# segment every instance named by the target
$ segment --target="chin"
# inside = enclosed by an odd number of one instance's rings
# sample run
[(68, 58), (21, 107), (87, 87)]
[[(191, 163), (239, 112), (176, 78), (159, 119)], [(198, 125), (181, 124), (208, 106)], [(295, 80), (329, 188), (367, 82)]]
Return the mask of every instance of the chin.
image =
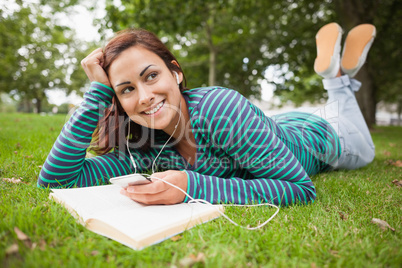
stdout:
[(170, 124), (164, 123), (153, 123), (151, 124), (151, 123), (147, 125), (148, 126), (144, 126), (151, 129), (162, 130), (166, 129), (169, 125)]

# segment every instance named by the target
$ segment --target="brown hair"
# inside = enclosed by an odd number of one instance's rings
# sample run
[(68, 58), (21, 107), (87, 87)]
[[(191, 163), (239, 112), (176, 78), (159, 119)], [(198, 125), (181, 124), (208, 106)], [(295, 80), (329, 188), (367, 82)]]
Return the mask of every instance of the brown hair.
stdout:
[[(128, 118), (123, 109), (116, 96), (113, 96), (112, 103), (104, 112), (104, 116), (100, 120), (93, 134), (93, 140), (90, 147), (91, 150), (100, 155), (105, 154), (111, 150), (118, 147), (125, 143), (127, 137), (135, 143), (143, 140), (142, 134), (150, 131), (143, 131), (143, 127), (130, 120), (130, 134), (126, 126)], [(181, 93), (186, 89), (186, 80), (182, 68), (171, 62), (177, 60), (156, 35), (148, 31), (141, 29), (127, 29), (117, 33), (115, 37), (110, 40), (104, 49), (104, 60), (103, 67), (107, 75), (110, 66), (115, 59), (124, 51), (129, 48), (135, 46), (140, 46), (158, 55), (164, 62), (169, 70), (183, 73), (183, 81), (179, 86)], [(149, 137), (146, 137), (146, 142), (139, 148), (146, 150), (149, 146)], [(119, 142), (124, 142), (120, 144)]]

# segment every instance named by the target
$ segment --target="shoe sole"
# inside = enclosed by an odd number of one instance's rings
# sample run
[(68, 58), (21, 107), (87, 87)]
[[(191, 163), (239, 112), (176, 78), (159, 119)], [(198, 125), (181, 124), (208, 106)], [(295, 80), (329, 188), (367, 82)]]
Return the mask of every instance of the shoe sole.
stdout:
[(315, 59), (314, 68), (315, 72), (324, 77), (328, 78), (335, 77), (339, 70), (340, 48), (340, 44), (343, 32), (341, 27), (336, 23), (331, 23), (324, 26), (318, 31), (316, 36), (317, 54), (317, 58)]
[(352, 29), (348, 34), (346, 38), (342, 55), (341, 64), (341, 68), (344, 73), (352, 77), (358, 72), (364, 63), (366, 59), (369, 50), (373, 42), (376, 35), (376, 29), (374, 25), (368, 24), (361, 24)]

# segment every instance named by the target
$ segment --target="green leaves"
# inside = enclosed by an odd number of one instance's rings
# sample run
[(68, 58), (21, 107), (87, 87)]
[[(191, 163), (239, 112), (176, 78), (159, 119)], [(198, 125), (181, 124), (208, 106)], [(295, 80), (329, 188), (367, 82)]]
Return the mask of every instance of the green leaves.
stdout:
[[(1, 10), (0, 31), (0, 65), (7, 67), (0, 71), (0, 92), (10, 92), (15, 95), (25, 103), (30, 103), (33, 99), (36, 105), (37, 111), (40, 112), (42, 103), (46, 101), (45, 90), (60, 89), (71, 91), (71, 83), (69, 78), (74, 71), (79, 68), (79, 62), (75, 57), (78, 42), (72, 38), (74, 35), (72, 30), (65, 26), (56, 24), (56, 17), (58, 12), (68, 12), (67, 8), (77, 2), (77, 0), (66, 0), (64, 1), (41, 1), (40, 4), (31, 2), (29, 3), (18, 3), (21, 5), (17, 9), (8, 11), (7, 15)], [(82, 87), (85, 84), (86, 78), (82, 77), (78, 77)], [(80, 86), (74, 89), (80, 89)]]
[(107, 0), (107, 14), (103, 23), (105, 29), (111, 28), (115, 31), (130, 27), (141, 27), (156, 33), (159, 37), (168, 40), (167, 45), (179, 59), (189, 81), (189, 87), (205, 86), (211, 83), (236, 89), (246, 96), (254, 95), (258, 97), (261, 79), (265, 79), (264, 71), (271, 65), (287, 69), (282, 75), (280, 81), (268, 81), (276, 86), (276, 94), (287, 100), (300, 104), (307, 100), (313, 102), (321, 99), (323, 95), (321, 80), (313, 71), (313, 65), (316, 54), (315, 43), (315, 35), (320, 27), (332, 21), (338, 21), (346, 31), (360, 23), (375, 23), (378, 33), (365, 67), (369, 68), (371, 81), (361, 81), (370, 88), (366, 91), (363, 87), (359, 94), (369, 96), (370, 101), (360, 104), (363, 110), (375, 109), (375, 103), (380, 100), (398, 103), (397, 113), (402, 113), (402, 98), (398, 98), (401, 81), (402, 67), (400, 63), (401, 47), (401, 28), (394, 25), (401, 15), (402, 6), (401, 1), (387, 0), (380, 2), (359, 0), (353, 1), (339, 0), (317, 1), (309, 0), (289, 1), (273, 0), (266, 1), (246, 0), (230, 0), (226, 1), (204, 0), (179, 1), (145, 0), (123, 1), (121, 7), (114, 6), (112, 0)]
[[(296, 75), (309, 64), (308, 76), (313, 75), (312, 64), (314, 56), (314, 38), (315, 32), (314, 25), (324, 17), (317, 15), (322, 5), (313, 1), (281, 1), (277, 0), (265, 1), (248, 0), (244, 1), (224, 1), (202, 0), (182, 1), (177, 0), (167, 1), (158, 0), (150, 1), (141, 0), (133, 1), (122, 1), (122, 7), (114, 7), (113, 1), (109, 0), (106, 7), (107, 13), (104, 23), (105, 28), (111, 28), (116, 31), (129, 27), (140, 27), (157, 33), (159, 37), (168, 40), (167, 45), (178, 58), (187, 76), (190, 87), (204, 86), (212, 84), (226, 86), (237, 90), (246, 96), (259, 96), (261, 79), (265, 79), (264, 73), (267, 67), (272, 64), (288, 64)], [(295, 82), (290, 77), (289, 82)]]

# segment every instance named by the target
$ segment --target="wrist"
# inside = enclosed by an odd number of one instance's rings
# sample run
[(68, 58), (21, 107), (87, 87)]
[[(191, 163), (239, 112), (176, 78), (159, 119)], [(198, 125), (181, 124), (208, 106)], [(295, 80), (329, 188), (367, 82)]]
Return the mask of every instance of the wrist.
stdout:
[[(185, 175), (185, 179), (187, 183), (185, 184), (187, 184), (186, 189), (182, 189), (185, 190), (187, 194), (191, 196), (190, 192), (191, 184), (192, 184), (191, 179), (187, 171), (186, 170), (184, 170), (180, 172), (183, 172)], [(183, 201), (184, 203), (190, 201), (190, 199), (186, 194), (185, 197)]]
[(114, 93), (113, 87), (112, 89), (109, 83), (104, 83), (96, 81), (91, 81), (91, 86), (94, 85), (99, 85), (104, 87), (108, 89)]
[(84, 99), (91, 99), (92, 101), (105, 103), (105, 107), (111, 104), (112, 102), (113, 97), (115, 94), (113, 89), (108, 86), (98, 82), (91, 82), (91, 84), (88, 91), (84, 94)]

